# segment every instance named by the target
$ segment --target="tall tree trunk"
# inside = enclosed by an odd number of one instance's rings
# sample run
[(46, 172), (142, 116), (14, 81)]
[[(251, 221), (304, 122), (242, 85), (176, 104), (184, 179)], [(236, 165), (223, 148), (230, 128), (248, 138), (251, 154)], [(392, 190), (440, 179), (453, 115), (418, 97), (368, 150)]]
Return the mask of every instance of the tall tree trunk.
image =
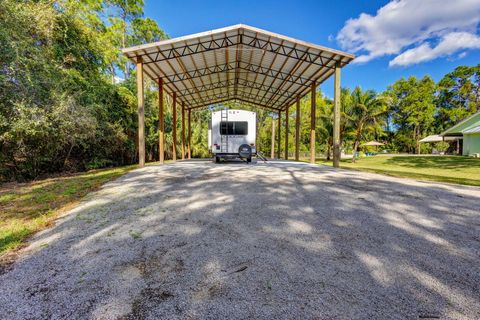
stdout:
[(331, 157), (330, 158), (331, 149), (331, 145), (329, 139), (327, 139), (327, 151), (326, 153), (327, 161), (330, 161)]
[(354, 143), (354, 147), (353, 152), (352, 162), (355, 163), (356, 157), (357, 152), (359, 144), (359, 140), (356, 138)]
[[(126, 43), (127, 25), (127, 15), (125, 11), (124, 12), (122, 16), (123, 24), (122, 44), (122, 48), (124, 48), (126, 47)], [(124, 67), (124, 71), (125, 79), (126, 81), (129, 77), (129, 60), (127, 60), (125, 65)]]
[(110, 68), (111, 72), (111, 76), (112, 84), (115, 84), (115, 76), (116, 76), (114, 64), (112, 63), (111, 62)]
[(353, 154), (352, 162), (355, 163), (356, 154), (358, 149), (360, 139), (362, 135), (363, 129), (363, 121), (359, 124), (358, 124), (356, 133), (355, 138)]
[(67, 163), (73, 148), (75, 145), (75, 143), (72, 143), (66, 156), (64, 160), (63, 167), (64, 170)]
[(413, 133), (412, 136), (414, 143), (413, 147), (411, 144), (409, 147), (410, 150), (413, 150), (413, 154), (415, 154), (417, 152), (416, 147), (416, 124), (413, 129)]
[(420, 146), (420, 141), (419, 143), (420, 137), (420, 128), (418, 125), (416, 128), (417, 131), (416, 136), (416, 144), (417, 154), (420, 154), (421, 153)]

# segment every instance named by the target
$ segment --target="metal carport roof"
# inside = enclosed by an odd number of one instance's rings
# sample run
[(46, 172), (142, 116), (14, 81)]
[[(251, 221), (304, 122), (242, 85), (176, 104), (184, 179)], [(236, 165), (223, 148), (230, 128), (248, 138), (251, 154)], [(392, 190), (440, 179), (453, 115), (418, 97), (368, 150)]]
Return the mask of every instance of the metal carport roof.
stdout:
[(259, 29), (246, 25), (241, 24), (224, 28), (124, 49), (124, 54), (134, 62), (142, 61), (144, 72), (155, 81), (162, 79), (164, 90), (171, 94), (175, 94), (180, 103), (187, 109), (198, 108), (230, 100), (236, 100), (275, 110), (284, 110), (294, 103), (296, 99), (308, 93), (312, 84), (320, 84), (335, 72), (335, 67), (341, 68), (354, 59), (354, 55)]

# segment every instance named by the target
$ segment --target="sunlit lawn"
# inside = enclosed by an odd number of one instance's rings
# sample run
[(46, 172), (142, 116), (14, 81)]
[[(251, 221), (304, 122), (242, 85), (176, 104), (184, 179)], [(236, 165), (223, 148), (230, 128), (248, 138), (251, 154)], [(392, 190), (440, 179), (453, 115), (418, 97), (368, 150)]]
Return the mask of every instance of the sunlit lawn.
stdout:
[(52, 178), (26, 183), (7, 183), (0, 186), (0, 257), (5, 253), (20, 246), (28, 236), (46, 227), (61, 213), (77, 204), (80, 199), (103, 184), (137, 167), (133, 165), (129, 166), (97, 170), (79, 174)]
[[(378, 155), (376, 156), (361, 158), (354, 163), (350, 160), (342, 160), (341, 167), (344, 168), (372, 172), (394, 176), (412, 178), (422, 180), (429, 180), (452, 183), (480, 186), (480, 158), (456, 156), (386, 156)], [(321, 164), (332, 165), (331, 161), (322, 160), (318, 160), (317, 163)]]

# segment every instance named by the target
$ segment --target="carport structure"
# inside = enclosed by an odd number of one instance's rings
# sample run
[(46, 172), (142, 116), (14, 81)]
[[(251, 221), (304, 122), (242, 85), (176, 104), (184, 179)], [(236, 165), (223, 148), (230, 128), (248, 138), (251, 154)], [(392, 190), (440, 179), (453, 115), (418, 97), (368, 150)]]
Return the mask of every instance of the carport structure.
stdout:
[[(354, 55), (288, 37), (241, 24), (229, 27), (133, 47), (124, 49), (123, 53), (136, 64), (137, 70), (139, 157), (139, 165), (143, 166), (145, 161), (144, 112), (144, 73), (157, 83), (159, 92), (159, 162), (164, 163), (164, 92), (172, 96), (173, 104), (173, 120), (176, 124), (177, 103), (181, 105), (182, 115), (182, 158), (191, 157), (191, 111), (207, 107), (211, 105), (233, 100), (267, 109), (278, 114), (277, 149), (280, 157), (280, 139), (281, 113), (285, 111), (286, 121), (285, 158), (288, 158), (288, 115), (290, 107), (296, 103), (295, 140), (295, 160), (299, 160), (300, 99), (311, 92), (310, 160), (313, 164), (315, 160), (315, 130), (316, 96), (317, 86), (334, 74), (334, 123), (333, 160), (334, 166), (338, 167), (340, 158), (340, 69), (354, 59)], [(185, 112), (188, 112), (188, 144), (185, 140)], [(176, 126), (173, 126), (173, 147), (176, 151)], [(174, 150), (174, 161), (177, 154)]]

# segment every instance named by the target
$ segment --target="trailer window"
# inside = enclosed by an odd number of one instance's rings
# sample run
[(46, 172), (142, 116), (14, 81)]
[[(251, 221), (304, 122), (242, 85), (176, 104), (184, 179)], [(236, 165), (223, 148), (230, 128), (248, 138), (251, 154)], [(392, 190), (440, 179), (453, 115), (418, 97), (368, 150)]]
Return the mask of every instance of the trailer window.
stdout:
[(248, 133), (248, 122), (246, 121), (235, 121), (223, 122), (223, 120), (220, 124), (220, 134), (223, 135), (247, 135)]
[(240, 121), (242, 122), (233, 122), (234, 125), (233, 130), (233, 135), (247, 135), (248, 133), (248, 122), (244, 121)]

